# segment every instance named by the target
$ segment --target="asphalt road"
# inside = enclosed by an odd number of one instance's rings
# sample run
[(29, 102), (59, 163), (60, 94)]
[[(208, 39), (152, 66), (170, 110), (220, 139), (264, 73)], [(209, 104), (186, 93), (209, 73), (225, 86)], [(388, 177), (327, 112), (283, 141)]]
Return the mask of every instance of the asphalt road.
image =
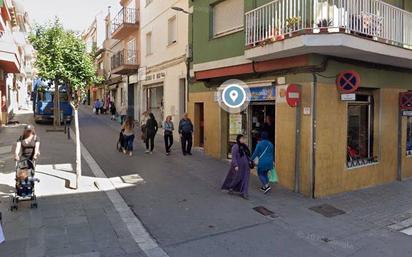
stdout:
[[(81, 140), (108, 177), (124, 176), (137, 173), (144, 179), (144, 183), (119, 190), (126, 202), (163, 249), (172, 257), (269, 257), (277, 256), (281, 257), (366, 256), (411, 256), (412, 251), (411, 238), (398, 232), (393, 232), (375, 223), (363, 220), (358, 217), (363, 213), (361, 205), (345, 205), (346, 196), (334, 199), (318, 200), (309, 199), (276, 187), (270, 195), (263, 195), (258, 191), (259, 183), (254, 176), (251, 181), (250, 201), (220, 192), (220, 186), (228, 168), (228, 163), (205, 156), (200, 152), (194, 152), (194, 156), (183, 156), (179, 150), (179, 145), (175, 143), (171, 157), (165, 155), (161, 135), (157, 139), (154, 155), (144, 155), (144, 147), (139, 137), (135, 141), (135, 152), (133, 157), (126, 156), (116, 151), (115, 147), (118, 136), (120, 125), (101, 115), (97, 116), (82, 110), (80, 114)], [(327, 201), (346, 207), (348, 214), (332, 218), (326, 218), (309, 210), (311, 206)], [(276, 217), (265, 217), (252, 209), (258, 206), (264, 206), (275, 212)]]

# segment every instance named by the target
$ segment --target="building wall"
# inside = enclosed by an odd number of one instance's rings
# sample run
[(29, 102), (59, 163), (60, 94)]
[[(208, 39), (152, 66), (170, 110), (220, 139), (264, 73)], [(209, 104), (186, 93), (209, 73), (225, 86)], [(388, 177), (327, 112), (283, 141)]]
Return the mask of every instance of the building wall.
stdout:
[[(222, 114), (227, 120), (227, 115), (224, 114), (215, 100), (215, 90), (201, 92), (195, 93), (191, 93), (189, 98), (188, 105), (188, 110), (189, 116), (192, 121), (195, 121), (197, 117), (195, 117), (195, 103), (203, 103), (205, 112), (204, 113), (204, 124), (205, 130), (204, 141), (205, 139), (204, 149), (207, 154), (216, 158), (223, 158), (224, 154), (224, 151), (222, 151), (222, 146), (226, 140), (224, 136), (227, 126), (222, 122), (223, 119)], [(195, 137), (194, 146), (199, 146), (199, 142), (197, 141), (197, 137), (198, 129), (197, 124), (193, 124), (195, 125)]]
[[(171, 115), (176, 124), (183, 114), (185, 110), (180, 107), (182, 106), (181, 99), (185, 99), (186, 90), (182, 90), (181, 84), (181, 80), (186, 78), (187, 71), (186, 62), (186, 50), (188, 46), (188, 25), (189, 15), (171, 9), (173, 6), (182, 8), (185, 10), (189, 10), (188, 0), (154, 0), (147, 6), (145, 0), (140, 0), (141, 10), (140, 14), (141, 20), (140, 46), (141, 60), (141, 67), (146, 68), (146, 77), (163, 73), (165, 77), (156, 81), (150, 80), (141, 81), (140, 94), (140, 108), (141, 112), (147, 111), (147, 100), (143, 92), (149, 86), (158, 82), (163, 85), (163, 113), (162, 117), (155, 117), (160, 121), (161, 118), (165, 118), (167, 115)], [(169, 19), (176, 17), (176, 42), (169, 44), (168, 39), (168, 29)], [(151, 53), (147, 53), (147, 41), (146, 35), (151, 32)]]

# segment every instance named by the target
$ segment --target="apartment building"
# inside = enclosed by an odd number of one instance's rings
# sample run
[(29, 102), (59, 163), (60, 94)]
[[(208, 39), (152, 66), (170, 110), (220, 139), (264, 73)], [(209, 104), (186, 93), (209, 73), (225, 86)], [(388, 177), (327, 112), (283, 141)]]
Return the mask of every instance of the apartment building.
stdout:
[(30, 107), (27, 105), (28, 94), (31, 90), (32, 77), (33, 49), (27, 39), (27, 35), (31, 29), (29, 17), (22, 4), (17, 1), (6, 0), (0, 3), (1, 14), (0, 17), (0, 107), (1, 111), (0, 120), (0, 124), (7, 123), (9, 119), (17, 109), (26, 108)]
[(107, 78), (108, 92), (109, 99), (115, 103), (118, 110), (126, 106), (127, 110), (129, 116), (134, 116), (137, 120), (138, 116), (134, 113), (137, 99), (135, 96), (138, 91), (138, 82), (137, 75), (140, 62), (140, 10), (140, 1), (136, 0), (120, 0), (121, 9), (110, 17), (110, 22), (107, 23), (107, 30), (111, 32), (105, 43), (106, 48), (110, 54), (110, 72)]
[[(158, 121), (162, 121), (166, 116), (171, 115), (176, 123), (186, 110), (186, 101), (187, 89), (186, 84), (188, 67), (187, 62), (188, 34), (189, 8), (187, 0), (140, 0), (141, 8), (140, 14), (141, 18), (141, 64), (139, 80), (140, 80), (140, 113), (147, 111), (152, 112)], [(173, 7), (178, 10), (184, 10), (185, 12), (173, 10)]]
[[(310, 0), (260, 0), (256, 1), (234, 0), (193, 1), (193, 65), (192, 74), (197, 81), (190, 86), (188, 107), (191, 118), (195, 121), (195, 145), (203, 146), (207, 154), (223, 159), (230, 158), (230, 153), (236, 134), (244, 133), (251, 148), (255, 147), (263, 124), (269, 120), (275, 151), (276, 166), (282, 186), (309, 196), (318, 197), (404, 179), (412, 176), (412, 129), (411, 104), (404, 104), (412, 98), (406, 92), (412, 89), (412, 1), (342, 0), (338, 1)], [(250, 105), (241, 113), (231, 115), (219, 107), (217, 88), (228, 79), (239, 79), (246, 83), (251, 90)], [(294, 105), (289, 102), (291, 97), (297, 98)]]

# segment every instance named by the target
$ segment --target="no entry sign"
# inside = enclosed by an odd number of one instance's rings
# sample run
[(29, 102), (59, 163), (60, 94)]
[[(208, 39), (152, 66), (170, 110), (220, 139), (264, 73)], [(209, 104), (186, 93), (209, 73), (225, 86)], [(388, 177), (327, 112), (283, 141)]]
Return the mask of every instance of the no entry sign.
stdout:
[(338, 89), (341, 93), (346, 94), (354, 93), (360, 86), (361, 81), (359, 73), (355, 71), (351, 70), (347, 70), (340, 73), (337, 78), (336, 83)]
[(400, 110), (404, 111), (405, 110), (412, 110), (412, 92), (402, 92), (404, 93), (400, 93)]
[(290, 84), (287, 89), (286, 94), (286, 100), (289, 106), (292, 107), (296, 107), (300, 104), (301, 98), (301, 93), (300, 86), (299, 86), (295, 84)]

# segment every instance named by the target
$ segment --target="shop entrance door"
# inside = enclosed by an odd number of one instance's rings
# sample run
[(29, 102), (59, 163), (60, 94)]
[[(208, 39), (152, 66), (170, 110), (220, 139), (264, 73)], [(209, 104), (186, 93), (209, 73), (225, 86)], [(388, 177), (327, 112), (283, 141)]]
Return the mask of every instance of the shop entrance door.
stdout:
[(251, 124), (250, 129), (250, 145), (253, 152), (255, 148), (262, 132), (264, 131), (268, 133), (269, 139), (274, 145), (275, 133), (275, 103), (268, 103), (253, 103), (250, 107), (250, 119), (251, 119), (249, 124)]
[(204, 147), (204, 103), (196, 103), (195, 106), (195, 145), (196, 145), (200, 147)]

